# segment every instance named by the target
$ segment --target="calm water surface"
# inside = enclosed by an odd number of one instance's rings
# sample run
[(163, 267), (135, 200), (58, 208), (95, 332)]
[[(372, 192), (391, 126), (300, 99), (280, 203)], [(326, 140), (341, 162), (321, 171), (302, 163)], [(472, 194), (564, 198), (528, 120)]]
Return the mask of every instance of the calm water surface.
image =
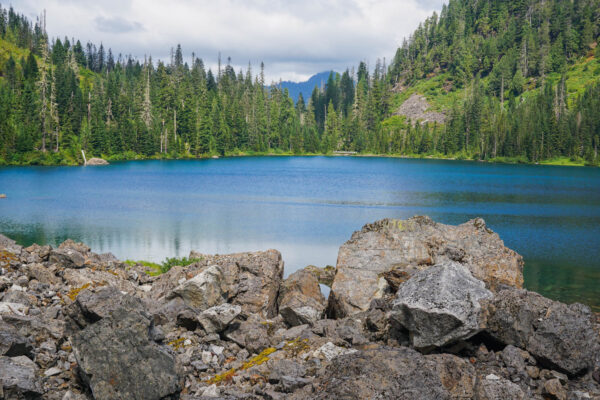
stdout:
[(582, 301), (600, 310), (600, 169), (488, 164), (470, 162), (371, 158), (283, 157), (263, 157), (192, 161), (146, 161), (119, 163), (106, 167), (18, 167), (0, 168), (0, 191), (9, 197), (0, 201), (0, 231), (26, 245), (36, 242), (56, 245), (67, 238), (83, 241), (97, 252), (112, 252), (121, 259), (143, 259), (159, 261), (168, 256), (187, 256), (192, 249), (207, 253), (223, 253), (276, 248), (282, 252), (288, 274), (309, 264), (335, 265), (338, 247), (366, 223), (387, 217), (404, 218), (424, 214), (444, 223), (456, 224), (481, 216), (504, 240), (507, 245), (524, 255), (526, 286), (547, 296), (567, 302)]

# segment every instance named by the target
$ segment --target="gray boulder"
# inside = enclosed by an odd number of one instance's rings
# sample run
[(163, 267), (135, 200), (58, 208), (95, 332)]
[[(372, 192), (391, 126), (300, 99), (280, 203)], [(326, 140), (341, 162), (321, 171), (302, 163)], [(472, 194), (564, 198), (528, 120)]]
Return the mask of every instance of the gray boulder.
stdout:
[(228, 326), (241, 312), (241, 307), (238, 305), (233, 305), (226, 303), (212, 307), (202, 312), (198, 317), (198, 321), (205, 331), (207, 333), (219, 333), (225, 330)]
[(409, 331), (412, 345), (418, 348), (439, 347), (449, 344), (460, 339), (466, 339), (481, 331), (480, 325), (481, 311), (480, 300), (492, 298), (492, 293), (486, 289), (483, 282), (474, 278), (466, 267), (454, 262), (447, 262), (416, 273), (406, 282), (400, 286), (394, 302), (391, 317)]
[(96, 400), (131, 399), (159, 399), (178, 393), (180, 389), (175, 367), (175, 359), (168, 351), (150, 340), (151, 321), (137, 310), (118, 308), (99, 321), (90, 325), (72, 337), (73, 351), (82, 380), (90, 389)]
[(33, 348), (32, 343), (27, 337), (19, 333), (16, 328), (1, 320), (0, 321), (0, 356), (7, 356), (12, 357), (26, 355), (30, 355)]
[(279, 252), (275, 250), (269, 250), (261, 252), (240, 253), (225, 255), (206, 255), (190, 252), (190, 258), (202, 259), (196, 265), (217, 265), (223, 271), (224, 285), (227, 296), (227, 302), (241, 306), (244, 314), (258, 314), (266, 318), (274, 318), (277, 314), (277, 299), (283, 276), (284, 263)]
[[(442, 400), (451, 398), (450, 392), (444, 386), (437, 371), (436, 362), (428, 359), (416, 351), (406, 348), (377, 347), (340, 356), (333, 358), (329, 365), (319, 371), (313, 384), (313, 394), (309, 398), (318, 399), (394, 399), (411, 400), (434, 399)], [(306, 393), (298, 393), (292, 398), (296, 399), (305, 398)]]
[(388, 219), (365, 225), (362, 230), (354, 233), (349, 241), (340, 247), (338, 256), (336, 273), (329, 298), (328, 313), (331, 317), (340, 318), (367, 310), (372, 300), (394, 293), (401, 283), (409, 279), (414, 273), (440, 263), (452, 261), (465, 265), (474, 277), (485, 282), (488, 288), (493, 291), (501, 284), (522, 287), (523, 281), (522, 269), (523, 263), (522, 257), (506, 247), (498, 235), (488, 229), (482, 219), (476, 219), (458, 226), (452, 226), (436, 223), (427, 217), (415, 217), (405, 221)]
[(562, 303), (548, 299), (536, 293), (524, 290), (506, 289), (499, 292), (493, 300), (486, 307), (488, 313), (486, 330), (493, 337), (502, 343), (514, 345), (528, 351), (543, 365), (566, 372), (571, 376), (583, 374), (594, 366), (594, 358), (600, 351), (599, 337), (594, 328), (591, 310), (586, 306), (579, 304), (566, 305)]
[(526, 399), (525, 393), (522, 390), (518, 385), (505, 379), (492, 375), (485, 377), (479, 377), (476, 389), (476, 398), (482, 400), (505, 400), (509, 399), (514, 400), (522, 400)]
[(314, 274), (304, 270), (300, 270), (292, 274), (282, 283), (278, 301), (279, 312), (289, 326), (296, 326), (306, 324), (312, 324), (321, 318), (326, 306), (326, 301), (321, 292), (318, 279)]
[(168, 297), (170, 299), (177, 297), (181, 297), (187, 305), (199, 311), (203, 311), (209, 308), (222, 303), (226, 301), (227, 290), (225, 285), (223, 271), (219, 266), (213, 265), (203, 270), (195, 276), (176, 287)]
[(19, 356), (17, 357), (0, 357), (0, 390), (4, 395), (3, 399), (39, 399), (43, 393), (43, 389), (38, 374), (39, 369), (35, 363), (25, 356)]
[(61, 248), (50, 251), (49, 259), (50, 263), (57, 264), (65, 268), (84, 268), (86, 259), (83, 254), (76, 250), (69, 248)]

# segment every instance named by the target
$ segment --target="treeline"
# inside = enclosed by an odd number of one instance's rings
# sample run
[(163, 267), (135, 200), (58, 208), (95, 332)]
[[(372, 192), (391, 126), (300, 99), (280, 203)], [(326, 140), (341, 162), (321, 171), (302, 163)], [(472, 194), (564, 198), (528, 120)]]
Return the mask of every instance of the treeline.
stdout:
[[(295, 105), (287, 92), (275, 84), (266, 89), (263, 64), (256, 75), (249, 64), (246, 71), (235, 71), (229, 60), (215, 72), (206, 69), (202, 60), (194, 56), (189, 64), (185, 62), (181, 46), (176, 47), (169, 63), (150, 59), (141, 61), (119, 55), (115, 60), (111, 51), (89, 44), (83, 49), (79, 42), (57, 39), (49, 45), (44, 31), (39, 24), (32, 25), (11, 10), (0, 10), (1, 39), (29, 47), (28, 55), (16, 60), (11, 57), (0, 67), (0, 139), (0, 157), (11, 163), (75, 162), (79, 160), (81, 148), (94, 155), (127, 157), (146, 156), (190, 157), (254, 152), (325, 153), (345, 149), (360, 151), (385, 152), (384, 140), (371, 133), (378, 131), (382, 120), (389, 114), (387, 103), (390, 93), (384, 65), (378, 63), (371, 77), (364, 62), (360, 64), (356, 78), (348, 71), (341, 75), (332, 74), (325, 88), (316, 88), (308, 102), (301, 98)], [(16, 37), (27, 38), (21, 42)]]
[[(450, 79), (453, 86), (464, 87), (478, 74), (481, 78), (489, 77), (488, 91), (496, 96), (523, 93), (526, 79), (543, 77), (552, 72), (564, 72), (567, 65), (590, 52), (590, 47), (600, 35), (600, 0), (489, 0), (485, 1), (467, 0), (451, 0), (442, 10), (439, 16), (435, 13), (423, 23), (403, 44), (397, 51), (390, 70), (390, 76), (393, 81), (409, 83), (446, 71), (451, 73)], [(536, 79), (535, 83), (540, 87), (544, 79)]]
[[(11, 10), (0, 9), (0, 39), (21, 49), (0, 62), (0, 162), (24, 164), (81, 162), (81, 149), (92, 155), (119, 158), (156, 157), (194, 157), (247, 153), (327, 154), (337, 150), (382, 154), (427, 155), (490, 159), (505, 157), (531, 162), (559, 156), (583, 158), (592, 163), (598, 163), (598, 85), (590, 86), (580, 98), (569, 103), (564, 78), (554, 85), (545, 75), (564, 71), (564, 66), (591, 52), (590, 46), (598, 34), (599, 0), (559, 1), (495, 1), (451, 0), (439, 16), (430, 17), (401, 48), (389, 69), (379, 60), (371, 70), (363, 61), (356, 70), (331, 75), (326, 84), (306, 99), (300, 97), (296, 104), (277, 84), (266, 86), (263, 64), (255, 74), (250, 64), (246, 70), (235, 71), (230, 60), (213, 71), (194, 55), (186, 61), (180, 46), (175, 47), (168, 62), (113, 55), (111, 49), (89, 43), (85, 47), (71, 38), (48, 40), (42, 17), (35, 25)], [(437, 74), (447, 74), (447, 91), (464, 91), (464, 96), (447, 112), (446, 124), (421, 124), (393, 114), (394, 96), (399, 87), (408, 87)], [(522, 97), (524, 89), (537, 90)]]

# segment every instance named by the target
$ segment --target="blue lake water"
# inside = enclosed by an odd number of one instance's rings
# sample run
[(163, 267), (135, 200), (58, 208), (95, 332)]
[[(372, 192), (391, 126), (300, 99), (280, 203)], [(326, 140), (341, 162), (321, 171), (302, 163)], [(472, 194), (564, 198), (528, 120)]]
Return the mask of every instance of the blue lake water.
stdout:
[(142, 259), (159, 261), (168, 256), (187, 256), (192, 249), (207, 253), (224, 253), (275, 248), (282, 252), (286, 265), (286, 275), (309, 264), (321, 266), (335, 265), (338, 247), (366, 223), (387, 217), (406, 218), (416, 215), (428, 215), (440, 222), (458, 224), (479, 216), (502, 237), (506, 244), (524, 256), (526, 286), (547, 296), (567, 302), (581, 301), (600, 309), (600, 169), (490, 164), (471, 162), (374, 158), (281, 157), (258, 157), (184, 161), (147, 161), (116, 163), (106, 167), (0, 167), (0, 193), (6, 193), (9, 198), (0, 200), (0, 232), (26, 245), (36, 242), (56, 245), (68, 237), (85, 242), (97, 252), (112, 252), (121, 259)]

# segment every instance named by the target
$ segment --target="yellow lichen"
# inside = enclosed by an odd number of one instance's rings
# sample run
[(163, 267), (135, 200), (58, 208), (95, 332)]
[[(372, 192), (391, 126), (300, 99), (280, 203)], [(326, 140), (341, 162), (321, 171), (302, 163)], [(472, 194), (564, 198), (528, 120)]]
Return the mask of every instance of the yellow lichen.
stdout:
[(72, 300), (70, 301), (75, 301), (75, 300), (80, 293), (81, 292), (86, 289), (90, 287), (92, 285), (89, 283), (87, 283), (83, 285), (83, 286), (71, 289), (67, 294), (67, 298), (68, 297)]
[(0, 252), (0, 265), (10, 265), (11, 262), (15, 262), (18, 261), (17, 257), (12, 253), (8, 251), (4, 250), (3, 250), (1, 251)]
[(289, 356), (295, 357), (304, 351), (310, 348), (308, 343), (308, 339), (300, 339), (298, 338), (291, 341), (288, 341), (284, 349)]
[(269, 360), (269, 355), (275, 352), (276, 350), (277, 349), (271, 347), (264, 350), (258, 355), (252, 358), (248, 361), (244, 363), (240, 370), (245, 370), (255, 366), (260, 365)]
[(168, 345), (172, 347), (173, 349), (177, 350), (182, 348), (185, 347), (184, 342), (185, 342), (185, 338), (178, 338), (180, 339), (176, 339), (168, 343)]
[(269, 355), (270, 355), (276, 351), (276, 349), (271, 347), (264, 350), (259, 354), (246, 362), (238, 369), (233, 368), (222, 374), (217, 375), (208, 381), (209, 384), (219, 384), (231, 381), (236, 372), (246, 370), (255, 366), (261, 365), (270, 359)]
[(228, 382), (232, 380), (232, 379), (235, 374), (236, 370), (237, 369), (233, 368), (222, 374), (217, 375), (210, 380), (208, 384), (220, 384), (224, 382)]

